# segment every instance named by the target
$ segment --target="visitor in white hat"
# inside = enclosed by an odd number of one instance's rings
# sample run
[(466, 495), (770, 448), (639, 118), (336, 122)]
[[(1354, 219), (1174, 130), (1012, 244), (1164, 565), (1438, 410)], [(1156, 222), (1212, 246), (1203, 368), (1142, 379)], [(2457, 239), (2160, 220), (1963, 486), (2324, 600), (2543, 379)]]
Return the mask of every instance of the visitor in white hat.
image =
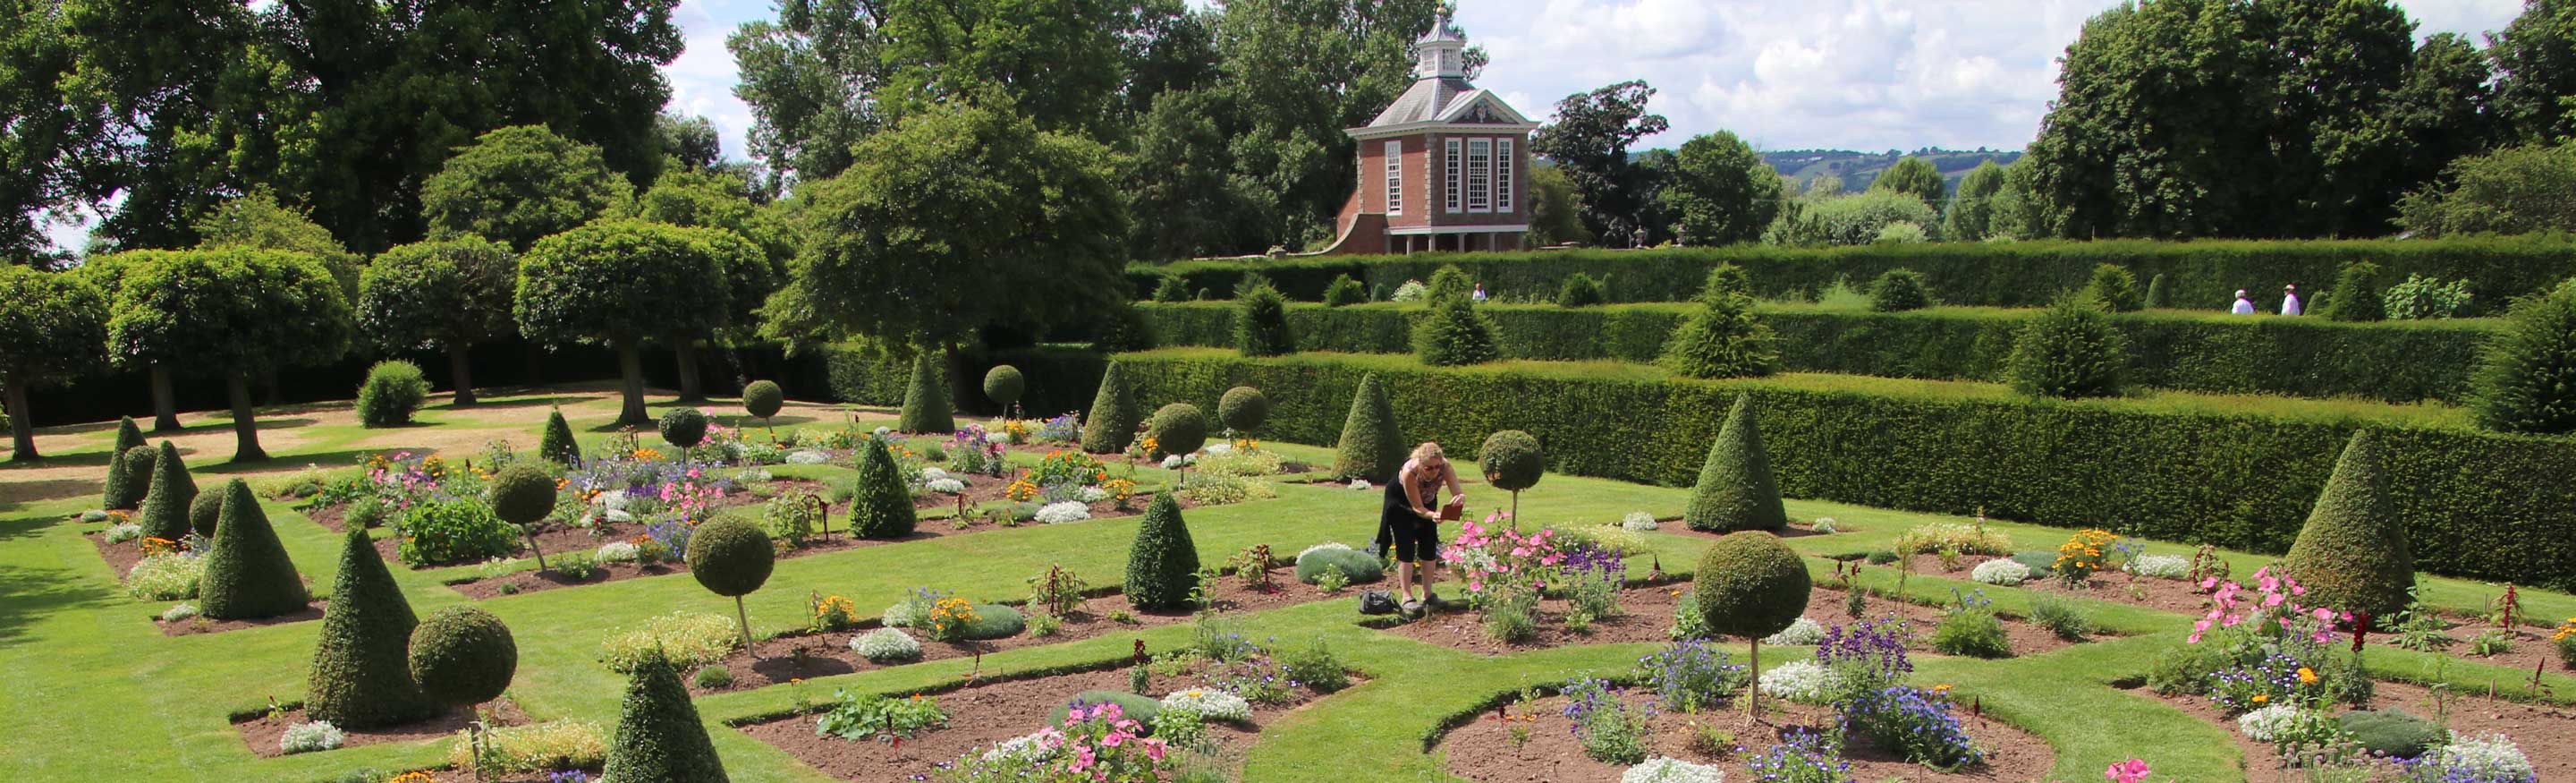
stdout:
[(2303, 311), (2302, 304), (2295, 289), (2295, 284), (2285, 285), (2284, 292), (2284, 297), (2279, 311), (2281, 315), (2292, 316), (2302, 315)]
[(2251, 315), (2257, 312), (2249, 297), (2248, 291), (2239, 288), (2236, 292), (2236, 299), (2232, 308), (2232, 313), (2239, 315)]

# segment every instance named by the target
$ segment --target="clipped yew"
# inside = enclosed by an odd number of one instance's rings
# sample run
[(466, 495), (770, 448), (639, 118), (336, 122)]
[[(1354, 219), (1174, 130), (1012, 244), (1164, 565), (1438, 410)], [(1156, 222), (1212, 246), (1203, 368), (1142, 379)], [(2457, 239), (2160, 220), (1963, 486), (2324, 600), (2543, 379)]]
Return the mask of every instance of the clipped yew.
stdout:
[(201, 580), (199, 608), (201, 615), (216, 620), (253, 619), (280, 616), (305, 609), (309, 598), (296, 569), (247, 483), (235, 478), (225, 486), (223, 506)]
[(908, 387), (900, 412), (897, 430), (908, 433), (944, 434), (954, 432), (956, 428), (950, 399), (940, 383), (938, 363), (927, 350), (915, 357)]
[(130, 415), (121, 418), (113, 449), (109, 456), (109, 463), (102, 494), (102, 508), (109, 510), (132, 509), (144, 490), (143, 484), (148, 481), (148, 476), (133, 476), (127, 468), (124, 454), (145, 444), (140, 428)]
[(536, 539), (537, 524), (553, 512), (558, 499), (557, 480), (544, 470), (533, 464), (517, 463), (504, 468), (490, 480), (485, 497), (495, 516), (521, 530), (537, 560), (540, 570), (548, 569)]
[(1749, 298), (1755, 295), (1749, 272), (1734, 263), (1722, 263), (1711, 269), (1704, 282), (1697, 301), (1710, 302), (1725, 298)]
[[(427, 699), (444, 706), (467, 708), (500, 697), (514, 678), (518, 655), (513, 634), (499, 618), (477, 607), (458, 606), (442, 609), (420, 624), (413, 636), (409, 660), (411, 673)], [(478, 720), (470, 729), (475, 735), (472, 745), (476, 766), (482, 764), (484, 724)]]
[(1447, 297), (1432, 300), (1428, 314), (1414, 325), (1412, 335), (1413, 348), (1425, 364), (1435, 366), (1463, 366), (1495, 361), (1500, 355), (1495, 336), (1498, 328), (1489, 316), (1475, 309), (1467, 297)]
[(1886, 270), (1873, 282), (1871, 296), (1871, 309), (1880, 312), (1898, 312), (1922, 309), (1931, 305), (1931, 294), (1920, 273), (1910, 269), (1901, 267)]
[(189, 503), (188, 514), (189, 523), (192, 530), (210, 541), (219, 523), (223, 498), (222, 493), (213, 493), (201, 492)]
[(1668, 340), (1658, 363), (1680, 376), (1695, 378), (1720, 378), (1764, 376), (1776, 373), (1780, 357), (1775, 333), (1754, 314), (1749, 298), (1723, 295), (1704, 298), (1701, 309), (1690, 316)]
[(1578, 308), (1602, 305), (1607, 299), (1600, 282), (1586, 273), (1577, 272), (1568, 276), (1564, 281), (1554, 301), (1558, 306), (1568, 308)]
[[(1751, 643), (1750, 671), (1759, 671), (1760, 640), (1790, 627), (1805, 611), (1812, 588), (1812, 580), (1799, 556), (1771, 533), (1758, 531), (1740, 531), (1718, 538), (1702, 555), (1694, 578), (1695, 608), (1705, 628), (1712, 633), (1743, 637)], [(1759, 688), (1749, 688), (1748, 710), (1758, 715)]]
[(2500, 431), (2552, 435), (2576, 432), (2576, 281), (2570, 281), (2542, 295), (2519, 300), (2509, 311), (2507, 326), (2487, 343), (2470, 402), (2481, 424)]
[(121, 509), (137, 510), (148, 495), (150, 483), (154, 475), (153, 467), (159, 452), (157, 446), (137, 445), (122, 452), (120, 460), (124, 467), (126, 478), (121, 497), (114, 499), (110, 507)]
[(1694, 530), (1727, 532), (1752, 530), (1779, 531), (1787, 527), (1785, 511), (1759, 430), (1753, 399), (1750, 394), (1739, 394), (1705, 460), (1684, 515), (1685, 525)]
[(2165, 274), (2159, 273), (2151, 277), (2145, 293), (2143, 304), (2145, 309), (2164, 309), (2170, 307), (2170, 295)]
[(1105, 454), (1123, 451), (1131, 444), (1142, 415), (1124, 378), (1123, 364), (1113, 361), (1107, 366), (1092, 405), (1086, 413), (1080, 444), (1084, 451), (1096, 454)]
[(1337, 445), (1334, 467), (1335, 476), (1346, 478), (1359, 478), (1381, 483), (1390, 480), (1403, 464), (1408, 450), (1402, 439), (1391, 405), (1377, 375), (1372, 372), (1364, 377), (1357, 388)]
[(1237, 386), (1229, 389), (1220, 398), (1218, 406), (1218, 419), (1225, 428), (1235, 433), (1245, 435), (1258, 431), (1266, 421), (1270, 411), (1270, 403), (1265, 394), (1256, 388), (1248, 386)]
[(1148, 423), (1148, 435), (1154, 440), (1156, 448), (1161, 454), (1178, 455), (1193, 454), (1205, 445), (1210, 429), (1208, 419), (1197, 406), (1187, 403), (1172, 403), (1157, 410)]
[(851, 529), (854, 535), (863, 538), (888, 539), (904, 537), (914, 533), (917, 519), (910, 492), (898, 470), (893, 457), (883, 441), (871, 438), (860, 451), (855, 493), (851, 501)]
[(983, 379), (982, 388), (985, 396), (1007, 415), (1026, 391), (1026, 380), (1021, 371), (1013, 366), (1005, 364), (990, 368)]
[(1520, 492), (1535, 485), (1544, 476), (1545, 458), (1543, 447), (1535, 437), (1522, 430), (1503, 430), (1491, 434), (1481, 445), (1479, 459), (1488, 485), (1512, 493), (1512, 518), (1517, 526), (1517, 500)]
[(658, 420), (657, 425), (660, 436), (666, 443), (683, 450), (693, 448), (704, 441), (710, 422), (704, 413), (693, 407), (679, 407), (668, 411)]
[(309, 673), (304, 703), (308, 719), (328, 721), (345, 730), (393, 725), (427, 717), (435, 710), (414, 680), (409, 663), (410, 644), (418, 619), (363, 526), (353, 526), (346, 532), (338, 572)]
[(567, 421), (558, 408), (551, 412), (541, 439), (538, 452), (541, 458), (559, 464), (569, 466), (577, 464), (581, 461), (581, 452)]
[(2023, 326), (2007, 359), (2006, 373), (2012, 386), (2024, 395), (2070, 399), (2117, 395), (2121, 389), (2126, 363), (2125, 341), (2099, 302), (2086, 296), (2064, 297)]
[(1297, 346), (1288, 316), (1286, 298), (1267, 282), (1250, 287), (1239, 296), (1233, 334), (1235, 346), (1243, 356), (1271, 356), (1295, 353)]
[(2283, 569), (2308, 589), (2305, 604), (2382, 617), (2394, 616), (2411, 602), (2408, 593), (2414, 582), (2414, 567), (2406, 526), (2389, 494), (2388, 480), (2375, 431), (2364, 429), (2355, 433), (2341, 454), (2326, 485), (2283, 562)]
[(1141, 610), (1168, 610), (1186, 606), (1196, 583), (1200, 562), (1180, 508), (1170, 493), (1156, 493), (1139, 527), (1130, 549), (1123, 591), (1132, 605)]
[(619, 723), (605, 762), (601, 779), (634, 783), (726, 783), (730, 782), (675, 667), (658, 651), (646, 653), (633, 672), (622, 705)]
[(2319, 314), (2330, 320), (2356, 322), (2386, 320), (2384, 293), (2380, 285), (2381, 271), (2379, 265), (2366, 261), (2356, 261), (2343, 265), (2332, 288), (2317, 309)]
[(768, 380), (757, 380), (745, 386), (742, 393), (742, 403), (747, 414), (762, 419), (766, 429), (774, 430), (771, 420), (782, 408), (784, 403), (783, 390), (776, 382)]
[(174, 443), (165, 439), (158, 445), (157, 454), (150, 462), (152, 467), (150, 491), (143, 499), (138, 517), (145, 536), (177, 541), (194, 529), (190, 519), (190, 506), (199, 492)]
[(744, 649), (751, 649), (752, 640), (743, 597), (760, 588), (774, 571), (775, 551), (768, 535), (756, 522), (740, 517), (721, 517), (699, 526), (690, 538), (686, 558), (692, 574), (700, 584), (715, 594), (735, 598)]
[(2095, 267), (2087, 286), (2080, 295), (2099, 304), (2103, 309), (2113, 312), (2132, 312), (2144, 307), (2144, 299), (2134, 274), (2124, 267), (2103, 262)]

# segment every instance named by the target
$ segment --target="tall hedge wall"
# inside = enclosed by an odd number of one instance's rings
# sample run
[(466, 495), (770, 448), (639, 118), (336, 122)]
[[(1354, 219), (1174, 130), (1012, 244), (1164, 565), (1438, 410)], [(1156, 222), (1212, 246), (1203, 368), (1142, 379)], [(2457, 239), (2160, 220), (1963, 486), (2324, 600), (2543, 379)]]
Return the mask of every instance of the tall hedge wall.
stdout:
[(1842, 276), (1858, 287), (1892, 267), (1919, 270), (1941, 300), (1951, 304), (2017, 307), (2044, 305), (2058, 290), (2082, 288), (2096, 263), (2126, 266), (2142, 281), (2165, 274), (2173, 307), (2225, 310), (2240, 287), (2276, 301), (2285, 283), (2312, 293), (2326, 291), (2348, 261), (2369, 260), (2382, 266), (2384, 283), (2393, 284), (2414, 273), (2470, 281), (2476, 312), (2493, 312), (2508, 299), (2540, 290), (2576, 272), (2576, 237), (2516, 237), (2443, 240), (2239, 241), (2160, 242), (2134, 241), (1897, 244), (1824, 249), (1759, 246), (1357, 256), (1183, 262), (1165, 265), (1132, 264), (1127, 274), (1139, 300), (1148, 299), (1161, 274), (1180, 274), (1192, 290), (1230, 291), (1245, 272), (1260, 271), (1293, 299), (1316, 302), (1335, 276), (1351, 274), (1382, 295), (1409, 279), (1427, 280), (1441, 265), (1458, 264), (1499, 297), (1551, 299), (1566, 277), (1579, 270), (1602, 280), (1611, 302), (1683, 300), (1697, 293), (1710, 267), (1729, 261), (1747, 269), (1761, 298), (1813, 293)]
[[(1027, 382), (1021, 403), (1031, 416), (1044, 417), (1087, 407), (1106, 367), (1107, 358), (1086, 348), (1066, 346), (1041, 346), (970, 354), (965, 357), (966, 378), (980, 379), (995, 365), (1010, 364), (1021, 370)], [(883, 356), (857, 346), (834, 345), (816, 348), (805, 372), (820, 376), (821, 386), (840, 402), (887, 406), (901, 405), (910, 376), (910, 358)], [(978, 387), (962, 391), (949, 389), (950, 399), (966, 411), (990, 412), (993, 407)]]
[[(2131, 338), (2134, 380), (2151, 386), (2204, 392), (2277, 394), (2312, 397), (2355, 396), (2395, 402), (2462, 398), (2482, 347), (2498, 323), (2489, 319), (2417, 322), (2349, 323), (2313, 318), (2245, 317), (2163, 311), (2119, 314), (2113, 319)], [(1999, 377), (2017, 331), (2037, 310), (1950, 308), (1896, 313), (1767, 306), (1761, 316), (1781, 336), (1784, 370), (1908, 378), (1993, 380)], [(1498, 343), (1506, 359), (1652, 361), (1693, 306), (1682, 304), (1636, 304), (1572, 309), (1543, 305), (1487, 305), (1481, 308), (1501, 326)], [(1293, 306), (1289, 316), (1301, 350), (1364, 353), (1409, 353), (1409, 327), (1428, 310), (1416, 304), (1379, 304), (1332, 308), (1309, 304)], [(1223, 303), (1139, 304), (1164, 346), (1229, 346), (1233, 310)]]
[(1521, 362), (1435, 370), (1403, 356), (1303, 355), (1255, 361), (1211, 349), (1167, 349), (1115, 357), (1130, 366), (1140, 398), (1210, 403), (1236, 384), (1262, 387), (1275, 403), (1267, 433), (1287, 442), (1329, 443), (1338, 432), (1347, 400), (1364, 372), (1380, 373), (1408, 436), (1471, 445), (1497, 429), (1525, 429), (1544, 442), (1552, 471), (1678, 486), (1689, 484), (1735, 393), (1754, 392), (1781, 489), (1790, 496), (1932, 512), (1988, 514), (2064, 527), (2098, 526), (2126, 533), (2267, 552), (2287, 550), (2349, 434), (2365, 424), (2382, 428), (2397, 506), (2409, 524), (2419, 566), (2437, 573), (2576, 587), (2576, 482), (2576, 442), (2487, 434), (2467, 429), (2455, 411), (2273, 399), (2254, 406), (2201, 398), (2027, 403), (1996, 385), (1817, 376), (1730, 381), (1683, 381), (1649, 366)]

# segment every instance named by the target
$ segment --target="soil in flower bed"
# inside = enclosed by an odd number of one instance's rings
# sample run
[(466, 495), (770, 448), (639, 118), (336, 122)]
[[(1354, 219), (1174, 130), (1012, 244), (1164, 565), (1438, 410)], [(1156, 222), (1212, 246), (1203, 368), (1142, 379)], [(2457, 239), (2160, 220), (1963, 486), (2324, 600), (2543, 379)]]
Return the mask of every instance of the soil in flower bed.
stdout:
[(108, 542), (105, 537), (105, 529), (86, 533), (85, 537), (93, 543), (100, 555), (122, 580), (143, 557), (139, 538), (113, 543)]
[[(858, 630), (780, 635), (757, 642), (750, 651), (738, 651), (709, 666), (723, 666), (733, 677), (729, 687), (718, 689), (699, 688), (691, 677), (690, 688), (694, 695), (720, 690), (754, 689), (793, 680), (815, 678), (928, 661), (972, 657), (1020, 648), (1057, 644), (1194, 621), (1194, 614), (1187, 612), (1142, 612), (1131, 610), (1125, 597), (1113, 594), (1088, 598), (1054, 633), (1044, 637), (1018, 636), (1001, 639), (951, 643), (931, 640), (920, 630), (904, 629), (922, 645), (921, 659), (877, 664), (860, 657), (850, 646), (851, 639), (880, 624), (871, 617)], [(1219, 589), (1217, 607), (1221, 615), (1265, 610), (1335, 598), (1355, 599), (1355, 590), (1333, 595), (1284, 577), (1284, 568), (1274, 572), (1275, 588), (1267, 592), (1250, 588), (1241, 580), (1228, 577)], [(1111, 612), (1127, 609), (1135, 623), (1108, 620)]]
[[(1636, 642), (1660, 643), (1670, 641), (1679, 602), (1690, 592), (1687, 583), (1627, 588), (1620, 599), (1621, 616), (1593, 621), (1589, 634), (1566, 631), (1564, 618), (1571, 605), (1563, 599), (1541, 601), (1536, 639), (1516, 644), (1497, 641), (1484, 631), (1481, 615), (1469, 611), (1437, 612), (1423, 620), (1386, 628), (1387, 632), (1426, 642), (1489, 655), (1572, 645)], [(1909, 649), (1930, 651), (1932, 630), (1946, 615), (1944, 610), (1872, 596), (1861, 619), (1880, 621), (1892, 615), (1905, 619), (1912, 632)], [(2001, 618), (2015, 656), (2026, 656), (2061, 649), (2072, 644), (2027, 621)], [(1854, 621), (1845, 610), (1846, 592), (1821, 586), (1813, 590), (1804, 616), (1826, 626), (1847, 625)], [(1455, 603), (1456, 596), (1443, 596), (1444, 602)]]
[[(407, 742), (448, 737), (468, 727), (476, 717), (472, 709), (453, 709), (435, 718), (399, 725), (362, 730), (344, 729), (343, 748), (391, 742)], [(252, 752), (263, 759), (281, 756), (280, 740), (287, 728), (307, 721), (301, 707), (274, 713), (262, 713), (234, 723), (234, 728)], [(504, 698), (485, 706), (494, 714), (493, 726), (514, 726), (529, 723), (528, 716), (511, 700)]]
[[(2455, 694), (2447, 697), (2448, 711), (2441, 724), (2462, 736), (2499, 732), (2512, 740), (2531, 762), (2539, 781), (2576, 780), (2576, 707), (2525, 704), (2479, 695)], [(2183, 712), (2213, 724), (2228, 732), (2244, 755), (2247, 783), (2296, 783), (2310, 779), (2303, 770), (2282, 768), (2275, 746), (2246, 738), (2234, 718), (2225, 715), (2204, 698), (2163, 696), (2142, 688), (2131, 692), (2161, 700)], [(2431, 689), (2416, 685), (2383, 681), (2374, 685), (2371, 709), (2396, 708), (2430, 720), (2437, 715)]]
[[(1445, 734), (1438, 749), (1446, 754), (1448, 772), (1479, 783), (1521, 783), (1618, 780), (1628, 765), (1599, 762), (1586, 756), (1564, 711), (1569, 699), (1553, 696), (1507, 707), (1506, 715), (1536, 715), (1537, 721), (1509, 723), (1527, 728), (1527, 744), (1515, 746), (1508, 726), (1490, 713)], [(1738, 702), (1699, 714), (1659, 712), (1649, 720), (1648, 756), (1665, 756), (1723, 768), (1727, 780), (1757, 780), (1747, 764), (1787, 739), (1790, 727), (1825, 728), (1837, 723), (1831, 708), (1764, 698), (1765, 723), (1752, 722)], [(1857, 740), (1845, 749), (1849, 779), (1863, 781), (1996, 781), (2000, 783), (2045, 780), (2055, 758), (2045, 740), (1995, 720), (1969, 716), (1965, 704), (1954, 709), (1975, 746), (1986, 751), (1985, 761), (1950, 774), (1938, 772)], [(1690, 749), (1693, 728), (1707, 725), (1732, 734), (1736, 749), (1716, 758)], [(1633, 707), (1653, 703), (1651, 691), (1621, 689), (1618, 696)]]
[[(593, 535), (594, 529), (551, 522), (536, 538), (537, 550), (550, 556), (566, 552), (595, 550), (599, 545), (614, 540), (628, 540), (645, 532), (645, 525), (640, 520), (597, 527), (605, 535)], [(801, 479), (777, 479), (731, 493), (711, 505), (715, 510), (761, 504), (778, 495), (829, 494), (823, 482)], [(297, 509), (305, 517), (335, 533), (345, 533), (346, 504), (313, 504)], [(450, 566), (473, 562), (468, 560), (407, 565), (400, 557), (398, 535), (380, 535), (373, 543), (387, 562), (418, 569)], [(515, 535), (519, 550), (512, 556), (527, 556), (525, 535)], [(388, 513), (388, 523), (399, 515)]]
[[(899, 743), (849, 740), (817, 733), (819, 712), (737, 727), (745, 734), (779, 748), (835, 778), (853, 781), (895, 783), (925, 779), (914, 776), (934, 774), (938, 764), (951, 763), (970, 752), (1047, 727), (1051, 712), (1085, 690), (1126, 691), (1128, 673), (1124, 668), (1006, 681), (985, 681), (934, 696), (949, 719), (944, 727), (928, 730)], [(1264, 724), (1320, 696), (1301, 687), (1290, 704), (1255, 705), (1249, 725), (1214, 722), (1207, 723), (1209, 736), (1223, 747), (1238, 750), (1248, 745)], [(1156, 676), (1146, 696), (1158, 698), (1174, 691), (1203, 686), (1195, 676)], [(830, 693), (816, 693), (816, 701), (828, 703)]]
[[(317, 620), (322, 619), (328, 600), (309, 601), (305, 609), (288, 614), (267, 618), (232, 620), (217, 620), (200, 616), (173, 622), (160, 620), (157, 616), (151, 618), (165, 636), (181, 636), (216, 633)], [(195, 599), (189, 599), (186, 603), (195, 603)], [(309, 576), (306, 580), (309, 588)]]
[[(581, 586), (628, 579), (686, 573), (689, 569), (685, 562), (665, 562), (643, 565), (630, 562), (594, 563), (595, 573), (586, 579), (574, 579), (557, 571), (528, 569), (486, 578), (467, 578), (446, 583), (451, 589), (477, 600), (560, 588)], [(944, 534), (924, 526), (912, 535), (898, 539), (851, 539), (845, 531), (836, 529), (832, 540), (811, 540), (806, 547), (780, 551), (777, 558), (789, 559), (870, 546), (934, 538)], [(574, 530), (584, 535), (587, 531)]]

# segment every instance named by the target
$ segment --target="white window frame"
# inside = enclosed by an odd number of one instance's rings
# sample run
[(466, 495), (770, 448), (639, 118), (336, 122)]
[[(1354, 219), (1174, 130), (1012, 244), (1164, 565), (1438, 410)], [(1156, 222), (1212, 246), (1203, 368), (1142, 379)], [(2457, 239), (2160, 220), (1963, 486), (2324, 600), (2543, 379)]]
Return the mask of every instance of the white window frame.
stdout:
[(1458, 138), (1447, 138), (1444, 145), (1444, 167), (1446, 175), (1446, 211), (1450, 214), (1462, 213), (1462, 140)]
[(1492, 194), (1492, 139), (1481, 137), (1465, 139), (1466, 173), (1466, 208), (1469, 213), (1489, 213), (1493, 211)]
[(1514, 154), (1514, 141), (1509, 138), (1497, 138), (1494, 159), (1494, 186), (1496, 212), (1513, 213), (1515, 204), (1514, 192), (1516, 161)]
[(1391, 215), (1403, 215), (1403, 207), (1402, 140), (1385, 141), (1384, 148), (1384, 181), (1385, 213)]

